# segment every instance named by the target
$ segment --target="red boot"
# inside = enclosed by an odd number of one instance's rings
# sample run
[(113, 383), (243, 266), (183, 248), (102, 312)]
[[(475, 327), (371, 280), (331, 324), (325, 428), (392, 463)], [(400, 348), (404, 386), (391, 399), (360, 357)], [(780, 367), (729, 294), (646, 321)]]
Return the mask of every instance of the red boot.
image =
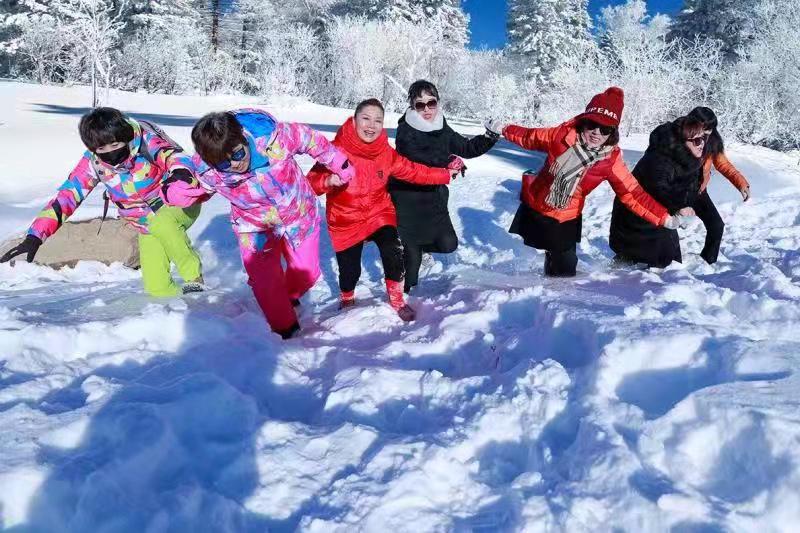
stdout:
[(412, 321), (415, 319), (416, 313), (413, 308), (412, 308), (405, 303), (403, 290), (404, 282), (385, 279), (386, 283), (389, 303), (393, 309), (395, 309), (401, 319), (406, 322)]
[(355, 291), (341, 292), (340, 297), (340, 302), (339, 309), (345, 309), (350, 307), (355, 306), (356, 302), (355, 297)]

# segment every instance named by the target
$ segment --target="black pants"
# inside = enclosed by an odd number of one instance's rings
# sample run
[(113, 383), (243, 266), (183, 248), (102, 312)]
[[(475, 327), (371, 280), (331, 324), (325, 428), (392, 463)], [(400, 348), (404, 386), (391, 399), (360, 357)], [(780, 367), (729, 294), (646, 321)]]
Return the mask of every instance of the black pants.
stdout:
[(693, 207), (696, 214), (703, 223), (707, 232), (704, 247), (700, 255), (707, 263), (712, 264), (717, 261), (722, 239), (724, 228), (724, 223), (706, 189), (698, 198)]
[(444, 229), (435, 239), (432, 243), (422, 245), (414, 243), (403, 242), (403, 250), (406, 273), (405, 286), (405, 291), (407, 292), (418, 283), (419, 273), (423, 253), (452, 253), (458, 248), (458, 239), (452, 224), (449, 227)]
[(546, 276), (559, 277), (572, 277), (576, 275), (577, 257), (575, 244), (571, 249), (560, 251), (546, 251), (545, 255), (544, 272)]
[(382, 227), (371, 235), (367, 239), (345, 250), (335, 253), (339, 269), (339, 284), (341, 292), (349, 292), (354, 290), (361, 274), (361, 258), (364, 242), (371, 241), (377, 245), (383, 265), (385, 278), (397, 282), (402, 281), (404, 274), (402, 245), (396, 227), (387, 225)]

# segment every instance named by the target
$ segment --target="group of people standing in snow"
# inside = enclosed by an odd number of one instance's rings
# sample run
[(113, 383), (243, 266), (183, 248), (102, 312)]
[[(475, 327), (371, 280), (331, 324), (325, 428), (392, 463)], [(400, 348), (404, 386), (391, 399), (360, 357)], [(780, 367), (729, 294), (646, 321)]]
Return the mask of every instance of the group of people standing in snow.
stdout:
[[(616, 193), (612, 215), (610, 244), (620, 260), (662, 267), (682, 259), (677, 231), (684, 217), (697, 214), (709, 232), (701, 255), (708, 263), (716, 262), (724, 225), (706, 190), (713, 165), (749, 199), (749, 183), (726, 159), (714, 112), (704, 106), (651, 132), (649, 147), (631, 174), (617, 145), (625, 95), (615, 86), (593, 97), (583, 113), (553, 128), (527, 128), (488, 120), (485, 133), (468, 139), (451, 129), (443, 116), (438, 89), (422, 79), (408, 89), (409, 107), (398, 123), (395, 149), (389, 145), (382, 103), (376, 99), (363, 100), (330, 141), (307, 125), (279, 121), (264, 110), (250, 109), (211, 113), (198, 120), (190, 133), (196, 154), (190, 157), (156, 125), (133, 119), (112, 108), (96, 108), (81, 118), (78, 131), (87, 149), (63, 185), (31, 224), (25, 240), (2, 256), (1, 263), (24, 253), (30, 263), (41, 244), (61, 226), (100, 182), (124, 219), (139, 231), (140, 257), (144, 290), (154, 297), (204, 290), (201, 262), (186, 233), (199, 215), (201, 204), (216, 193), (231, 203), (231, 222), (252, 291), (272, 330), (288, 339), (300, 329), (295, 307), (320, 276), (319, 245), (322, 226), (318, 195), (325, 194), (327, 224), (339, 269), (340, 308), (354, 306), (364, 243), (375, 242), (382, 260), (389, 303), (406, 322), (416, 317), (404, 296), (417, 285), (423, 253), (454, 253), (459, 242), (448, 211), (449, 182), (467, 169), (463, 160), (486, 154), (502, 137), (526, 149), (544, 152), (548, 156), (540, 172), (523, 174), (520, 205), (509, 231), (522, 237), (525, 244), (545, 251), (544, 271), (547, 276), (575, 276), (584, 198), (605, 180)], [(307, 153), (318, 163), (305, 175), (294, 157)], [(173, 263), (185, 283), (179, 288), (170, 274)]]

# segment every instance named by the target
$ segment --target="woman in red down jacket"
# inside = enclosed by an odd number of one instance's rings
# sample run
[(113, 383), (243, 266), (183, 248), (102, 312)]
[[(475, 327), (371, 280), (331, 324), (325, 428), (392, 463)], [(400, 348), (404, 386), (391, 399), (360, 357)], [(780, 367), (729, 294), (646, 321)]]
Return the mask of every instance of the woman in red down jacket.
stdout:
[(405, 303), (403, 290), (404, 280), (403, 252), (396, 225), (396, 212), (387, 190), (389, 176), (418, 184), (431, 185), (447, 184), (464, 164), (456, 158), (447, 169), (429, 167), (412, 162), (401, 156), (389, 145), (387, 133), (383, 128), (384, 108), (378, 99), (368, 99), (357, 105), (354, 117), (348, 119), (337, 131), (333, 144), (345, 151), (356, 172), (356, 177), (343, 186), (339, 177), (317, 164), (307, 176), (318, 195), (327, 194), (326, 207), (327, 221), (339, 268), (340, 306), (345, 308), (355, 304), (355, 288), (361, 273), (361, 256), (364, 243), (371, 240), (378, 246), (383, 264), (389, 302), (404, 322), (415, 319), (415, 311)]
[(582, 114), (555, 127), (547, 128), (526, 128), (514, 125), (493, 125), (493, 131), (501, 131), (506, 139), (526, 149), (545, 152), (547, 156), (544, 166), (536, 176), (526, 173), (523, 177), (521, 203), (509, 231), (523, 237), (525, 244), (546, 251), (544, 270), (546, 276), (575, 276), (577, 263), (576, 246), (581, 237), (581, 216), (586, 196), (604, 181), (608, 182), (622, 203), (637, 215), (655, 225), (676, 228), (680, 219), (670, 216), (667, 210), (647, 193), (628, 170), (618, 146), (619, 136), (618, 129), (624, 105), (623, 89), (612, 87), (594, 96)]

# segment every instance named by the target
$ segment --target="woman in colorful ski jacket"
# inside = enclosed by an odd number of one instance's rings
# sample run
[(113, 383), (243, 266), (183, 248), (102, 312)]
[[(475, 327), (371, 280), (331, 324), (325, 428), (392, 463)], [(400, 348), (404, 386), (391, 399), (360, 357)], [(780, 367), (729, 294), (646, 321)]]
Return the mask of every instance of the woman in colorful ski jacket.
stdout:
[(707, 232), (704, 247), (700, 254), (703, 259), (710, 264), (715, 263), (718, 257), (724, 229), (724, 223), (708, 193), (707, 189), (711, 176), (712, 167), (725, 177), (742, 195), (743, 201), (747, 201), (750, 197), (750, 186), (744, 175), (737, 170), (724, 154), (724, 143), (717, 129), (718, 122), (714, 111), (707, 107), (696, 107), (687, 116), (703, 123), (704, 133), (706, 140), (703, 159), (703, 175), (698, 200), (693, 206), (695, 213), (703, 223)]
[(523, 177), (520, 206), (509, 231), (523, 237), (525, 244), (546, 251), (544, 271), (547, 276), (575, 276), (577, 263), (576, 246), (581, 237), (581, 216), (586, 196), (604, 181), (608, 182), (621, 201), (639, 216), (657, 225), (677, 225), (678, 220), (671, 217), (666, 209), (641, 188), (626, 166), (618, 146), (619, 136), (618, 128), (624, 105), (623, 91), (615, 86), (592, 98), (584, 113), (558, 126), (549, 128), (528, 128), (512, 125), (495, 127), (509, 140), (527, 149), (545, 152), (548, 156), (538, 176), (526, 173)]
[(79, 125), (80, 136), (87, 149), (72, 172), (30, 226), (25, 241), (0, 258), (1, 263), (25, 252), (30, 263), (41, 244), (61, 227), (99, 183), (103, 183), (108, 198), (117, 206), (120, 216), (139, 232), (140, 259), (144, 289), (151, 296), (171, 296), (181, 293), (170, 274), (170, 263), (174, 263), (184, 281), (184, 292), (202, 290), (201, 263), (185, 232), (199, 216), (200, 206), (186, 209), (165, 206), (160, 196), (162, 185), (177, 180), (191, 181), (193, 167), (190, 158), (156, 126), (127, 117), (116, 109), (104, 107), (95, 109), (83, 116)]
[[(199, 183), (174, 182), (166, 189), (165, 198), (169, 203), (182, 206), (190, 205), (206, 194), (219, 193), (231, 203), (231, 224), (238, 238), (242, 260), (255, 296), (272, 330), (288, 339), (300, 328), (293, 305), (312, 287), (320, 275), (319, 250), (320, 212), (316, 197), (295, 158), (298, 154), (308, 154), (347, 181), (354, 175), (345, 154), (336, 148), (320, 133), (303, 124), (280, 122), (267, 112), (256, 109), (241, 109), (236, 111), (207, 114), (196, 123), (192, 131), (192, 138), (197, 154), (194, 159)], [(287, 262), (285, 272), (280, 260)]]
[(348, 307), (355, 304), (355, 288), (361, 273), (361, 255), (365, 241), (372, 241), (378, 246), (383, 264), (389, 303), (403, 320), (408, 321), (415, 319), (415, 311), (404, 302), (403, 285), (404, 270), (402, 248), (398, 233), (396, 212), (387, 190), (387, 184), (390, 176), (417, 184), (432, 185), (448, 184), (457, 169), (433, 168), (415, 163), (401, 156), (389, 145), (386, 131), (383, 127), (384, 109), (379, 99), (368, 99), (357, 105), (354, 117), (347, 119), (337, 132), (333, 144), (344, 150), (355, 169), (355, 177), (348, 183), (342, 184), (328, 171), (317, 164), (307, 176), (318, 194), (327, 194), (326, 207), (328, 225), (339, 268), (339, 281), (341, 293), (341, 307)]
[[(455, 131), (448, 125), (442, 111), (438, 91), (435, 85), (425, 80), (418, 80), (409, 87), (408, 98), (409, 107), (398, 122), (396, 138), (396, 149), (399, 154), (416, 163), (434, 167), (446, 168), (452, 157), (475, 158), (488, 152), (499, 139), (500, 135), (487, 129), (486, 133), (468, 139)], [(458, 238), (452, 224), (448, 207), (449, 191), (447, 185), (420, 185), (397, 179), (389, 179), (389, 191), (397, 212), (398, 230), (403, 244), (406, 274), (404, 288), (406, 292), (417, 285), (423, 253), (453, 253), (458, 245)]]

